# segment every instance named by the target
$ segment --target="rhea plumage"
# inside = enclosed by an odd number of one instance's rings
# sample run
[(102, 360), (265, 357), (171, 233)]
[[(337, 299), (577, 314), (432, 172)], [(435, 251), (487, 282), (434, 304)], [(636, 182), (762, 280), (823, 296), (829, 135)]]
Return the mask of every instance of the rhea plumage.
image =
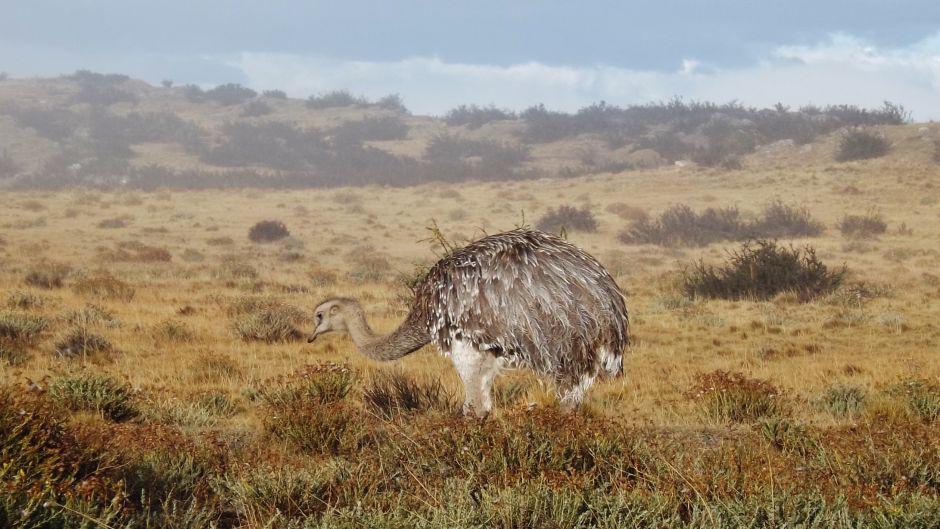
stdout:
[(628, 315), (623, 295), (611, 276), (596, 259), (564, 239), (538, 231), (519, 229), (485, 237), (447, 255), (434, 265), (417, 289), (410, 311), (402, 325), (385, 337), (373, 333), (358, 302), (343, 297), (323, 301), (315, 310), (316, 329), (310, 339), (331, 331), (346, 331), (362, 353), (380, 362), (398, 359), (433, 341), (453, 362), (465, 387), (464, 412), (484, 416), (492, 410), (491, 384), (503, 368), (526, 368), (552, 379), (564, 407), (576, 408), (597, 376), (618, 376), (622, 370), (622, 353), (628, 342)]

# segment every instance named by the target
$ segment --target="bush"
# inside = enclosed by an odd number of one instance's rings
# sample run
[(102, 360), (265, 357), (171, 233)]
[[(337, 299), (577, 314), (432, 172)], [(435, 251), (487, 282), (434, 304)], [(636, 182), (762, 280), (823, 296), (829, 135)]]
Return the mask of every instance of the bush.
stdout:
[(72, 289), (77, 295), (91, 296), (102, 299), (108, 299), (128, 302), (132, 300), (136, 292), (134, 288), (127, 283), (109, 274), (100, 274), (102, 275), (90, 276), (79, 279), (73, 284)]
[(0, 315), (0, 340), (28, 344), (34, 343), (41, 333), (47, 328), (48, 324), (47, 319), (37, 316), (16, 312), (2, 312)]
[(258, 95), (255, 91), (234, 83), (227, 83), (216, 87), (204, 92), (202, 95), (203, 98), (214, 100), (225, 106), (239, 104), (249, 99), (253, 98)]
[(235, 316), (234, 328), (237, 335), (245, 341), (281, 342), (299, 340), (304, 334), (296, 327), (304, 322), (304, 313), (299, 309), (275, 300), (256, 298), (242, 298), (229, 308), (229, 314)]
[(748, 236), (753, 237), (771, 238), (786, 237), (814, 237), (820, 235), (823, 231), (824, 227), (822, 223), (813, 218), (809, 211), (805, 208), (787, 205), (779, 201), (773, 201), (765, 207), (759, 219), (744, 229)]
[(255, 117), (267, 115), (273, 112), (272, 108), (269, 104), (262, 100), (254, 100), (247, 103), (242, 107), (241, 116), (244, 117)]
[(29, 291), (14, 291), (7, 299), (7, 307), (14, 309), (29, 310), (42, 308), (47, 302), (47, 298), (44, 297)]
[(72, 271), (68, 265), (56, 263), (44, 262), (33, 267), (27, 274), (24, 281), (29, 285), (47, 289), (58, 288), (62, 287), (66, 276)]
[(890, 144), (884, 136), (864, 129), (854, 129), (845, 133), (841, 138), (836, 158), (840, 162), (856, 160), (869, 159), (884, 156), (890, 149)]
[(719, 370), (698, 376), (692, 388), (685, 394), (696, 403), (707, 418), (719, 422), (729, 421), (741, 423), (754, 422), (762, 418), (788, 414), (788, 408), (781, 392), (768, 381), (748, 378), (744, 374)]
[(138, 415), (138, 410), (132, 399), (132, 390), (128, 385), (120, 383), (112, 378), (105, 375), (90, 373), (78, 374), (80, 375), (62, 377), (54, 380), (49, 387), (49, 396), (52, 401), (63, 406), (72, 411), (94, 411), (113, 421), (123, 421)]
[(402, 97), (398, 94), (389, 94), (379, 99), (375, 104), (379, 108), (405, 115), (409, 114), (409, 111), (404, 104)]
[(379, 141), (404, 139), (407, 135), (408, 126), (400, 116), (385, 116), (387, 117), (367, 118), (356, 121), (348, 121), (332, 130), (333, 142), (336, 146), (342, 147), (367, 141)]
[(539, 230), (554, 233), (560, 233), (570, 231), (596, 232), (597, 228), (597, 223), (587, 204), (579, 209), (571, 206), (563, 205), (555, 209), (550, 209), (537, 221), (536, 226)]
[(79, 357), (84, 358), (110, 353), (113, 349), (112, 344), (107, 339), (100, 335), (89, 332), (84, 328), (77, 328), (67, 334), (55, 343), (55, 352), (62, 357), (71, 358)]
[(813, 247), (807, 246), (802, 250), (780, 246), (774, 241), (758, 239), (746, 241), (738, 250), (731, 251), (727, 263), (720, 267), (709, 266), (700, 261), (691, 265), (683, 272), (683, 289), (688, 298), (767, 299), (784, 292), (794, 293), (800, 301), (805, 302), (833, 291), (841, 284), (846, 272), (845, 266), (832, 272), (817, 258)]
[(177, 342), (187, 342), (195, 339), (195, 331), (189, 326), (179, 321), (171, 319), (167, 319), (154, 326), (152, 333), (155, 339)]
[(367, 387), (363, 389), (363, 401), (376, 412), (386, 418), (391, 418), (402, 413), (425, 413), (432, 410), (447, 413), (455, 413), (458, 409), (454, 395), (445, 388), (438, 379), (415, 379), (400, 371), (380, 372), (374, 376)]
[(321, 109), (354, 106), (366, 106), (368, 103), (364, 98), (352, 96), (348, 91), (343, 90), (339, 90), (316, 96), (311, 96), (306, 100), (305, 105), (311, 109)]
[(855, 386), (838, 385), (827, 389), (825, 393), (817, 400), (817, 405), (823, 410), (837, 417), (853, 417), (858, 415), (861, 411), (864, 405), (866, 398), (865, 392), (862, 388)]
[(940, 419), (940, 386), (935, 382), (925, 380), (911, 379), (904, 380), (889, 388), (889, 393), (904, 398), (908, 407), (914, 415), (928, 425)]
[(287, 93), (281, 90), (275, 89), (273, 90), (264, 90), (261, 94), (265, 97), (273, 99), (285, 100), (288, 98)]
[(249, 229), (249, 239), (256, 243), (264, 243), (276, 241), (288, 237), (290, 233), (283, 222), (275, 220), (265, 220), (257, 223)]
[(466, 126), (469, 130), (477, 129), (490, 122), (501, 120), (512, 120), (517, 118), (516, 114), (510, 111), (503, 110), (499, 109), (494, 106), (482, 107), (473, 104), (471, 105), (461, 105), (447, 112), (443, 119), (448, 125), (455, 126)]
[(655, 244), (665, 246), (702, 246), (718, 241), (739, 239), (744, 228), (737, 209), (732, 207), (719, 209), (709, 208), (701, 213), (696, 213), (688, 205), (678, 204), (666, 209), (657, 219), (641, 218), (633, 223), (628, 229), (620, 233), (619, 239), (626, 244)]
[(885, 233), (887, 230), (887, 224), (878, 213), (871, 211), (864, 215), (847, 215), (842, 218), (837, 226), (844, 237), (856, 239), (863, 239), (872, 238)]

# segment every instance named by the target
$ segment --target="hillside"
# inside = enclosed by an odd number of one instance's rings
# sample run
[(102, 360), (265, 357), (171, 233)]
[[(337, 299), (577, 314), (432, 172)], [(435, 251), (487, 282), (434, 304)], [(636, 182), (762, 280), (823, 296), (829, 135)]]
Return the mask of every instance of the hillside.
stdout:
[(887, 102), (881, 109), (862, 109), (850, 106), (756, 109), (736, 105), (674, 101), (622, 108), (600, 102), (568, 115), (535, 105), (521, 113), (463, 105), (440, 117), (411, 115), (398, 95), (371, 102), (344, 92), (334, 92), (300, 100), (275, 90), (260, 94), (238, 85), (223, 85), (206, 91), (195, 86), (155, 86), (120, 75), (79, 71), (72, 75), (49, 79), (7, 79), (0, 82), (0, 185), (9, 188), (54, 188), (73, 185), (134, 188), (309, 187), (367, 184), (408, 185), (431, 181), (512, 180), (614, 173), (679, 165), (731, 169), (825, 165), (833, 163), (846, 130), (860, 128), (891, 143), (887, 158), (897, 163), (932, 164), (934, 130), (907, 123), (904, 108)]

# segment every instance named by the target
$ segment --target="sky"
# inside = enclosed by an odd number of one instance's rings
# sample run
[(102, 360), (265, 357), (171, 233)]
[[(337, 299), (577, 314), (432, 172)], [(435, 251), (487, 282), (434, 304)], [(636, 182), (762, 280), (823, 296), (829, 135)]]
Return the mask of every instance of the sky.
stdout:
[(341, 89), (373, 99), (397, 92), (414, 113), (440, 115), (460, 104), (492, 105), (518, 111), (540, 102), (552, 109), (571, 111), (598, 101), (623, 106), (680, 98), (721, 103), (736, 101), (752, 106), (851, 104), (877, 108), (886, 100), (904, 105), (917, 120), (940, 119), (940, 3), (935, 0), (787, 0), (563, 1), (545, 0), (411, 0), (280, 1), (230, 0), (0, 0), (0, 70), (14, 77), (55, 76), (80, 69), (127, 74), (156, 84), (165, 79), (208, 87), (233, 81), (258, 90), (280, 89), (297, 98)]

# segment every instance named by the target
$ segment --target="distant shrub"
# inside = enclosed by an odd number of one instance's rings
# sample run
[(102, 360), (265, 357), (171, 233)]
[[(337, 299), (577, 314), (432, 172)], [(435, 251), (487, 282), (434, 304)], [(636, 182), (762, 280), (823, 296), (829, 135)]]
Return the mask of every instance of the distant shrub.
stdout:
[(632, 223), (628, 229), (620, 233), (619, 239), (626, 244), (655, 244), (665, 246), (702, 246), (724, 240), (735, 240), (740, 238), (744, 227), (737, 209), (733, 207), (717, 209), (709, 208), (698, 214), (685, 204), (677, 204), (666, 209), (656, 219), (640, 218)]
[(739, 372), (715, 371), (699, 375), (686, 395), (698, 405), (702, 413), (708, 418), (717, 422), (729, 421), (739, 423), (755, 422), (761, 418), (786, 415), (789, 411), (782, 392), (766, 380), (748, 378)]
[(207, 99), (214, 100), (225, 106), (240, 104), (247, 100), (257, 96), (257, 92), (235, 83), (227, 83), (215, 87), (204, 92), (201, 96)]
[(205, 93), (202, 88), (197, 85), (192, 84), (188, 84), (183, 87), (183, 94), (185, 98), (189, 101), (193, 103), (199, 103), (205, 101)]
[(277, 89), (271, 90), (265, 90), (261, 93), (264, 97), (274, 99), (285, 100), (289, 97), (287, 95), (284, 91)]
[(33, 344), (43, 331), (47, 328), (48, 324), (47, 320), (43, 317), (17, 312), (0, 312), (0, 340), (25, 344)]
[(855, 239), (861, 239), (872, 238), (885, 233), (887, 230), (887, 225), (879, 213), (874, 211), (870, 211), (864, 215), (847, 215), (843, 217), (837, 225), (843, 236)]
[(14, 309), (29, 310), (39, 309), (46, 305), (47, 301), (45, 297), (29, 291), (15, 291), (7, 297), (7, 307)]
[(60, 263), (42, 262), (32, 267), (27, 274), (24, 281), (29, 285), (47, 289), (58, 288), (62, 287), (65, 279), (71, 271), (71, 267)]
[(106, 375), (91, 373), (84, 373), (76, 375), (57, 378), (49, 385), (49, 398), (54, 402), (63, 406), (72, 411), (90, 411), (98, 413), (111, 421), (123, 421), (137, 416), (139, 412), (133, 400), (133, 392), (129, 386), (121, 383)]
[(304, 322), (304, 313), (293, 306), (273, 300), (263, 300), (252, 298), (245, 298), (251, 303), (241, 306), (235, 305), (229, 310), (234, 310), (233, 314), (238, 315), (233, 324), (235, 332), (244, 341), (259, 341), (268, 343), (294, 341), (303, 338), (303, 333), (296, 327)]
[(113, 229), (122, 228), (126, 227), (128, 221), (127, 217), (116, 217), (114, 218), (104, 219), (98, 222), (97, 225), (98, 228), (107, 229)]
[(289, 236), (290, 234), (283, 222), (275, 220), (265, 220), (257, 223), (250, 228), (249, 233), (249, 238), (252, 242), (259, 243), (273, 242)]
[(106, 273), (98, 275), (88, 276), (76, 280), (72, 286), (72, 290), (78, 295), (89, 296), (102, 299), (108, 299), (128, 302), (132, 300), (135, 294), (135, 289), (127, 283), (109, 274)]
[(778, 200), (767, 205), (758, 219), (745, 229), (748, 236), (753, 237), (771, 238), (788, 237), (814, 237), (820, 235), (823, 231), (824, 227), (822, 223), (812, 217), (809, 211), (805, 208), (787, 205)]
[(109, 353), (114, 349), (109, 340), (98, 334), (90, 332), (84, 328), (76, 328), (71, 331), (56, 341), (54, 348), (56, 354), (66, 358), (75, 358), (77, 357), (86, 358)]
[(404, 104), (402, 97), (398, 94), (389, 94), (379, 99), (375, 104), (379, 108), (395, 112), (405, 115), (409, 114), (409, 111)]
[(829, 388), (817, 400), (817, 405), (822, 409), (837, 417), (853, 417), (858, 415), (864, 406), (866, 398), (866, 393), (862, 388), (855, 386), (838, 385)]
[(346, 259), (350, 265), (348, 275), (352, 278), (359, 281), (380, 281), (388, 275), (391, 268), (387, 255), (368, 246), (357, 246), (349, 251), (346, 255)]
[(228, 246), (233, 245), (235, 241), (230, 237), (225, 236), (221, 237), (216, 237), (210, 238), (206, 240), (206, 244), (210, 246)]
[(415, 379), (403, 372), (397, 371), (377, 373), (363, 390), (363, 401), (377, 413), (388, 419), (400, 414), (413, 413), (425, 413), (429, 411), (436, 411), (446, 413), (453, 413), (457, 411), (457, 405), (453, 393), (447, 390), (438, 379)]
[(869, 159), (884, 156), (890, 149), (890, 144), (884, 136), (865, 129), (854, 129), (849, 131), (842, 135), (836, 157), (836, 161), (847, 161)]
[(109, 327), (119, 327), (122, 323), (116, 318), (113, 313), (101, 307), (89, 304), (82, 308), (75, 310), (71, 309), (63, 311), (60, 315), (60, 319), (66, 323), (81, 328), (86, 328), (92, 325), (103, 325)]
[(125, 102), (135, 104), (139, 101), (135, 93), (112, 86), (95, 84), (82, 84), (79, 91), (74, 97), (74, 101), (78, 103), (84, 103), (92, 105), (107, 106)]
[(749, 238), (807, 237), (821, 234), (824, 226), (812, 217), (806, 209), (787, 205), (778, 201), (768, 204), (758, 218), (751, 222), (741, 220), (738, 209), (734, 207), (720, 208), (708, 208), (698, 214), (687, 205), (679, 204), (669, 207), (656, 218), (639, 218), (618, 236), (625, 244), (655, 244), (665, 246), (702, 246), (725, 240), (743, 240)]
[(648, 219), (649, 215), (644, 209), (621, 202), (616, 202), (608, 205), (605, 210), (616, 215), (624, 220), (641, 221)]
[(174, 83), (174, 81), (170, 79), (165, 79), (161, 81), (161, 86), (164, 88), (168, 89), (173, 87)]
[(76, 72), (66, 78), (80, 83), (92, 85), (109, 85), (120, 84), (130, 80), (129, 76), (122, 74), (118, 74), (112, 73), (108, 74), (104, 74), (84, 69), (74, 71)]
[(900, 382), (889, 388), (889, 393), (904, 398), (908, 407), (914, 415), (926, 424), (930, 424), (940, 419), (940, 385), (933, 381), (914, 379), (908, 379)]
[(316, 109), (320, 109), (355, 106), (364, 106), (369, 103), (363, 98), (354, 96), (347, 91), (343, 90), (338, 90), (319, 95), (313, 95), (308, 98), (305, 103), (307, 108)]
[(360, 144), (365, 141), (376, 141), (397, 140), (406, 138), (409, 128), (400, 116), (386, 116), (384, 117), (372, 117), (356, 121), (347, 121), (331, 131), (334, 144), (338, 146), (343, 146), (351, 144)]
[(168, 249), (146, 245), (138, 241), (125, 241), (118, 244), (114, 250), (100, 249), (99, 257), (103, 260), (115, 262), (133, 262), (142, 263), (169, 262), (173, 259)]
[(253, 100), (244, 104), (242, 108), (241, 115), (243, 117), (255, 117), (267, 115), (273, 112), (273, 108), (269, 104), (262, 100)]
[(597, 224), (593, 214), (587, 205), (580, 208), (576, 208), (571, 206), (563, 205), (555, 209), (550, 209), (537, 221), (536, 226), (539, 230), (554, 233), (558, 233), (572, 231), (595, 232), (597, 229)]
[(730, 251), (727, 263), (718, 267), (707, 265), (702, 261), (694, 263), (683, 272), (683, 290), (689, 298), (768, 299), (780, 293), (787, 292), (795, 294), (800, 301), (807, 301), (831, 292), (840, 285), (846, 273), (845, 267), (831, 271), (817, 258), (813, 247), (807, 246), (803, 250), (779, 246), (775, 241), (758, 239), (746, 241), (739, 249)]
[(455, 126), (465, 126), (471, 130), (479, 128), (492, 121), (517, 119), (517, 115), (513, 112), (499, 109), (494, 106), (482, 107), (473, 105), (461, 105), (447, 112), (443, 119), (448, 125)]
[(175, 342), (187, 342), (193, 340), (196, 336), (195, 331), (188, 325), (175, 319), (166, 319), (153, 327), (152, 334), (157, 340), (165, 340)]

